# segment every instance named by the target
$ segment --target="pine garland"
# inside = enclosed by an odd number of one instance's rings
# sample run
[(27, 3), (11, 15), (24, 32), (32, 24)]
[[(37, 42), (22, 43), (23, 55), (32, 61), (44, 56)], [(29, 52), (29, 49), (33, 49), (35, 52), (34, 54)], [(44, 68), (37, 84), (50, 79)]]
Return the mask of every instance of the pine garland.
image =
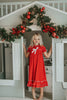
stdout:
[(18, 25), (14, 28), (10, 29), (9, 35), (7, 32), (5, 28), (0, 28), (0, 37), (3, 42), (4, 40), (9, 42), (14, 41), (16, 40), (14, 39), (20, 38), (25, 35), (23, 34), (26, 32), (33, 31), (29, 28), (28, 27), (28, 26), (33, 25), (34, 19), (38, 20), (37, 21), (37, 26), (40, 26), (41, 27), (41, 31), (44, 33), (46, 33), (50, 36), (48, 37), (57, 38), (67, 38), (67, 27), (63, 26), (65, 25), (59, 26), (61, 25), (55, 26), (54, 23), (51, 23), (51, 18), (50, 17), (45, 15), (46, 11), (45, 13), (45, 7), (39, 8), (35, 5), (32, 7), (28, 9), (30, 10), (21, 16), (20, 17), (22, 22), (20, 22), (22, 23)]

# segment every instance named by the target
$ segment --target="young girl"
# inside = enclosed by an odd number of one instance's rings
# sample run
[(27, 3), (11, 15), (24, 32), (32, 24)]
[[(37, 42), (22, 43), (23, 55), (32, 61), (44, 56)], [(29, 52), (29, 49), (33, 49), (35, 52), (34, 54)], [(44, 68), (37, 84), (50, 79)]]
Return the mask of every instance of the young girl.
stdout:
[(48, 83), (46, 77), (45, 67), (44, 62), (43, 55), (47, 58), (49, 58), (51, 56), (52, 48), (52, 44), (51, 47), (48, 53), (47, 52), (47, 51), (44, 45), (43, 44), (41, 35), (39, 33), (35, 33), (32, 37), (30, 47), (29, 45), (27, 52), (24, 44), (23, 45), (25, 57), (28, 57), (29, 55), (29, 79), (27, 85), (28, 87), (32, 87), (32, 91), (33, 99), (36, 100), (35, 89), (36, 88), (40, 88), (40, 95), (38, 99), (38, 100), (42, 100), (43, 96), (43, 87), (48, 86)]

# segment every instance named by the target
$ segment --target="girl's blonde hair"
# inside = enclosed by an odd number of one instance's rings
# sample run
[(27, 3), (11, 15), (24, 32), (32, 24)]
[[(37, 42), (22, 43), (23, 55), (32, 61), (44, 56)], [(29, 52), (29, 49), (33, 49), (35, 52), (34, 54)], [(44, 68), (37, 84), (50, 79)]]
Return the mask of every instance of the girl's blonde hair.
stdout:
[(30, 42), (30, 46), (31, 46), (35, 45), (33, 44), (34, 36), (37, 35), (39, 37), (40, 41), (40, 45), (44, 45), (43, 44), (42, 36), (38, 33), (35, 33), (32, 37)]

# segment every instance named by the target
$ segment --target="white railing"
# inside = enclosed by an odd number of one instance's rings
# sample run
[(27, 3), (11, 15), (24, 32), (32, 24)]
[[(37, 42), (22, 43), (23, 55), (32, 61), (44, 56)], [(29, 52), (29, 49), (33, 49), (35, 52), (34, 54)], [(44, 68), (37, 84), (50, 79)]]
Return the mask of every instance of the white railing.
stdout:
[[(0, 3), (0, 17), (1, 17), (10, 13), (24, 6), (29, 4), (30, 2), (31, 4), (31, 1), (27, 2), (28, 1), (24, 2), (6, 2), (2, 3), (4, 2)], [(55, 0), (57, 1), (53, 0), (49, 0), (47, 1), (38, 1), (40, 2), (48, 5), (53, 7), (64, 11), (67, 12), (67, 0)]]
[(24, 6), (29, 4), (31, 2), (5, 2), (3, 3), (4, 2), (0, 3), (0, 17), (1, 17), (10, 13), (18, 9), (23, 7)]
[(53, 7), (64, 11), (67, 12), (67, 0), (59, 0), (53, 1), (54, 0), (50, 1), (44, 1), (46, 2), (42, 1), (40, 1), (48, 5)]

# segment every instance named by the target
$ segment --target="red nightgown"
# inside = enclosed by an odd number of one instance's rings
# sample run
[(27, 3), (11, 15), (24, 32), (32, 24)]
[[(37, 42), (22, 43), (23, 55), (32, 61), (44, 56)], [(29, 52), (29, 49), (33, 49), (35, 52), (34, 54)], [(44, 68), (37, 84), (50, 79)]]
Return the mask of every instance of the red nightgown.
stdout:
[(46, 49), (44, 45), (40, 46), (41, 45), (35, 45), (33, 46), (29, 46), (27, 52), (30, 52), (29, 59), (29, 73), (27, 86), (30, 87), (36, 87), (36, 88), (48, 86), (48, 82), (47, 82), (45, 68), (43, 56), (43, 52), (46, 52)]

